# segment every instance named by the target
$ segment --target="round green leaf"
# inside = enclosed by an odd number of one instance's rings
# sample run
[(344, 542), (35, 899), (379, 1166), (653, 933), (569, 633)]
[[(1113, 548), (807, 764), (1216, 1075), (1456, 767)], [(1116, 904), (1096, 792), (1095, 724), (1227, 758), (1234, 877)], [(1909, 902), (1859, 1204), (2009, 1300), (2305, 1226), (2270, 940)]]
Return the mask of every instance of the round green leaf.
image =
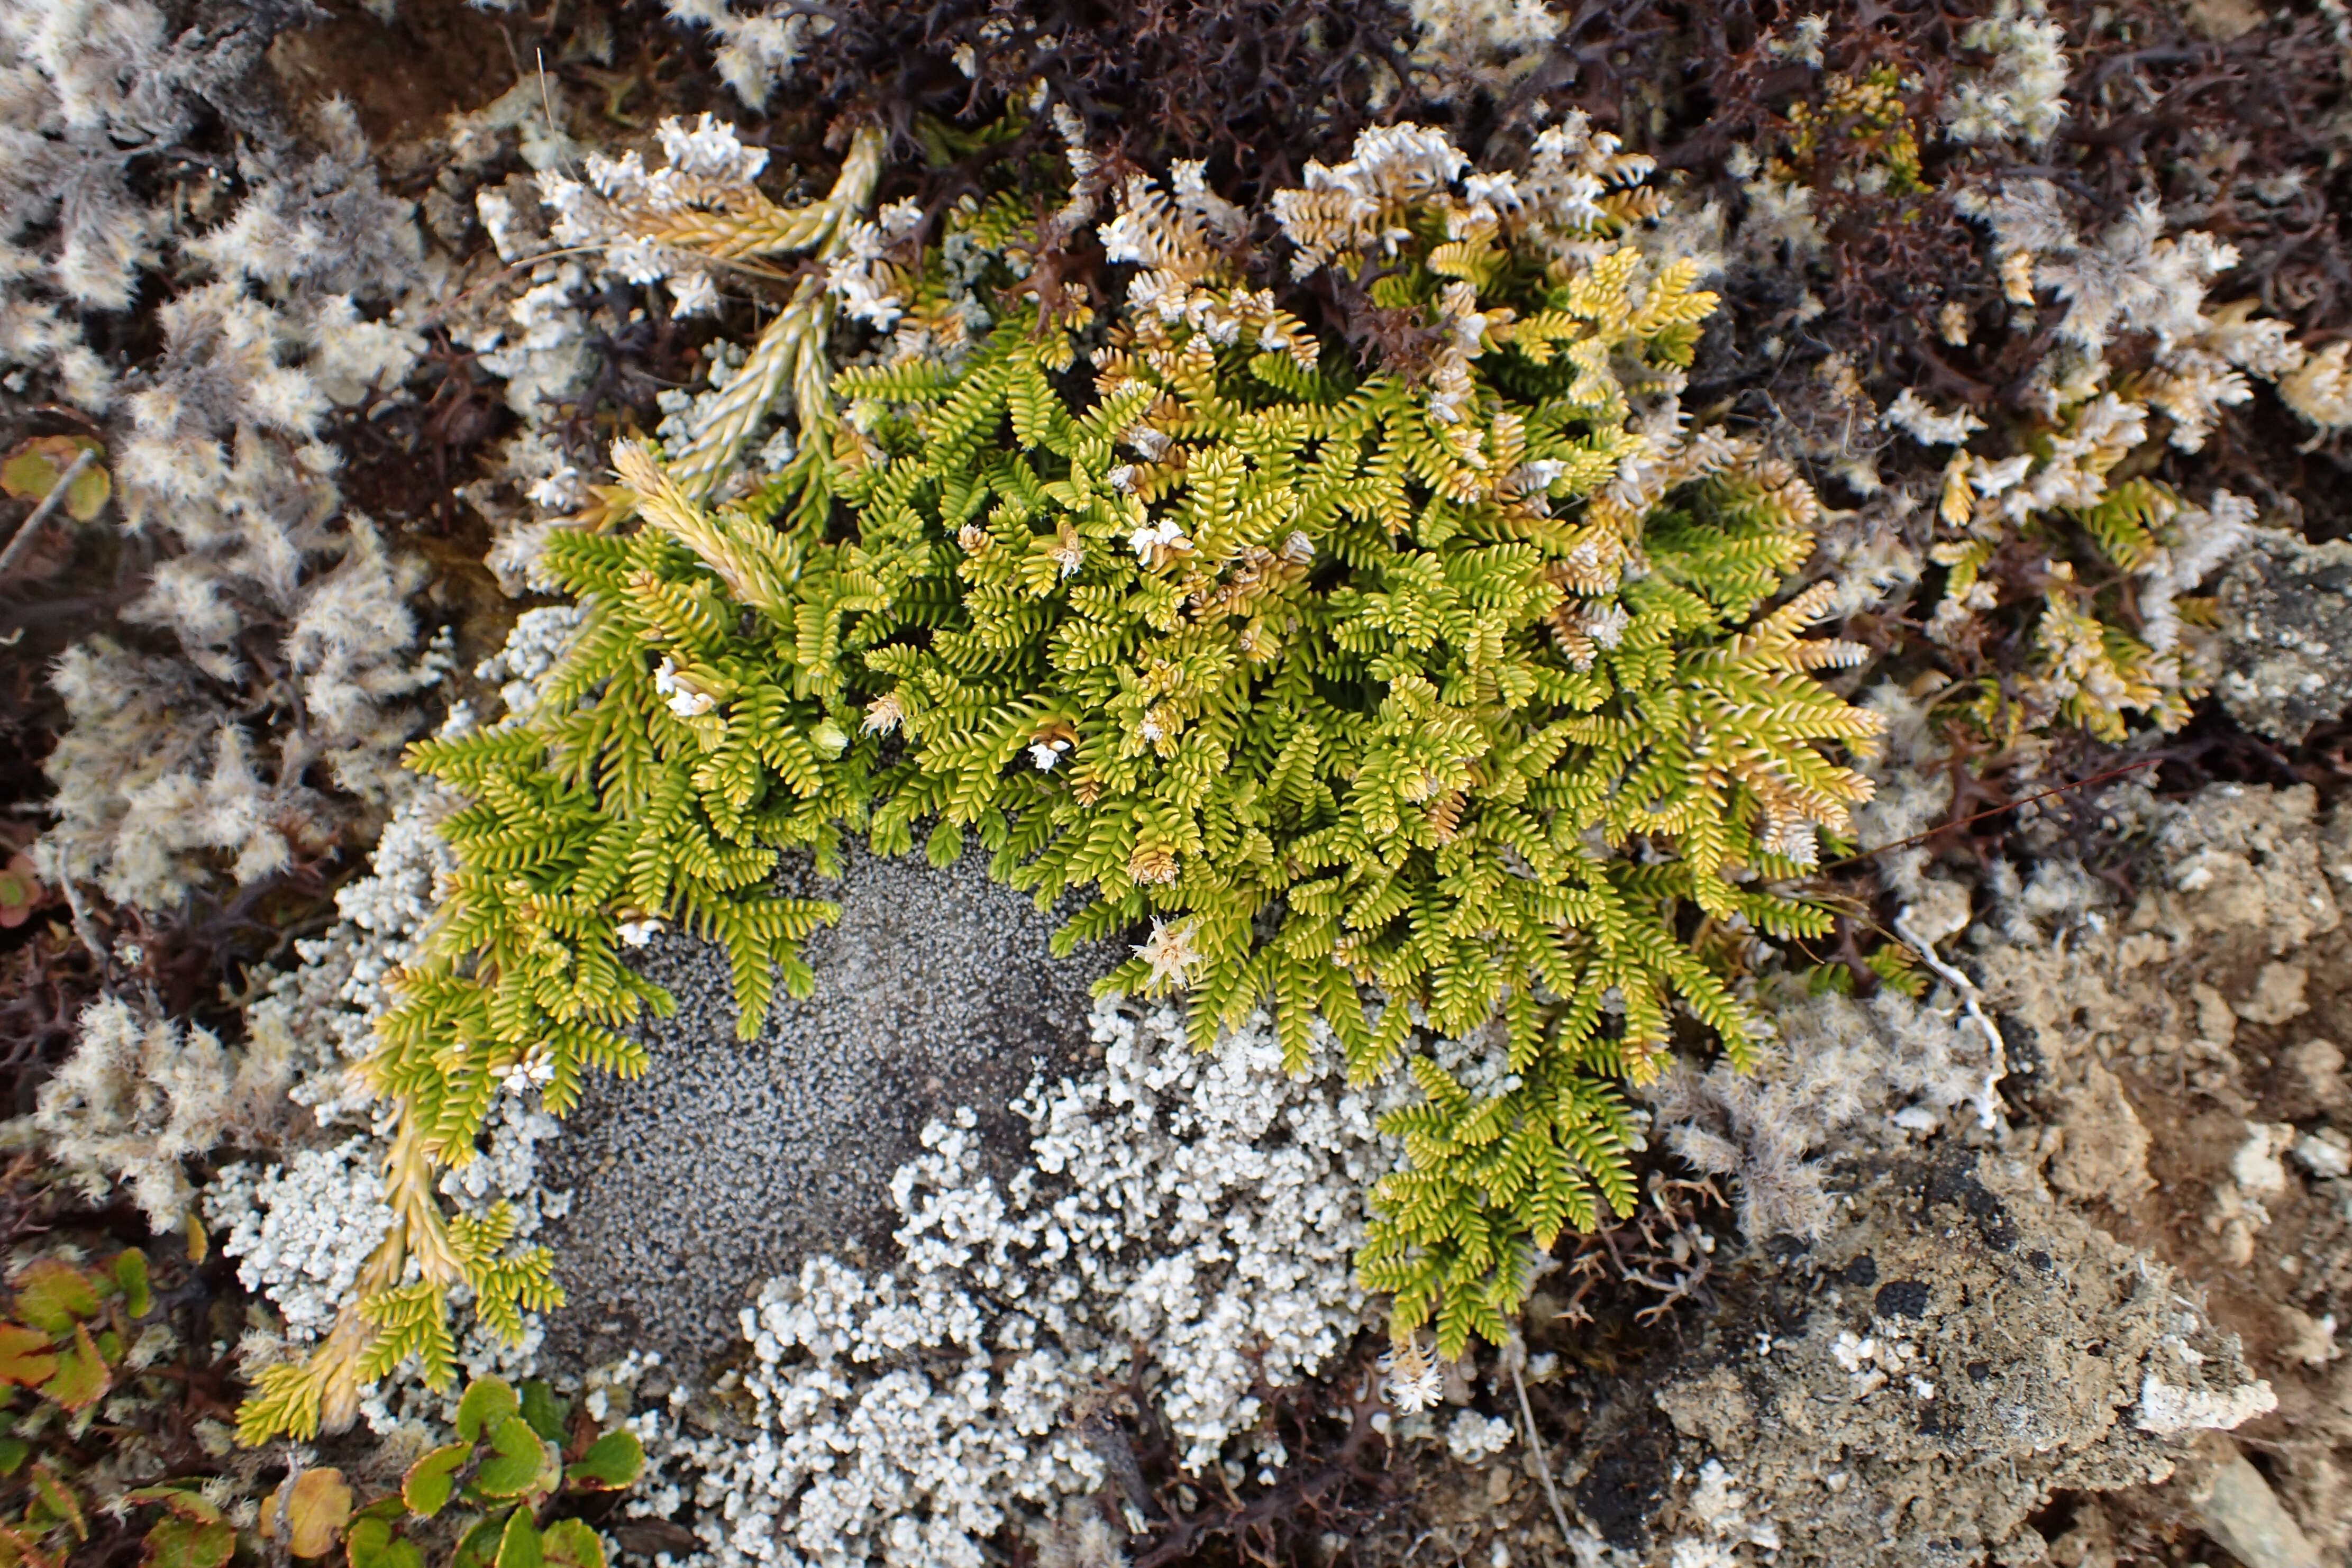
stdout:
[(435, 1448), (415, 1461), (409, 1468), (403, 1479), (402, 1499), (410, 1511), (420, 1517), (432, 1518), (446, 1505), (454, 1489), (456, 1472), (472, 1454), (471, 1443), (456, 1443)]
[(544, 1532), (543, 1552), (548, 1568), (605, 1568), (606, 1559), (602, 1542), (593, 1528), (578, 1519), (565, 1519), (553, 1524)]
[(557, 1399), (547, 1382), (534, 1379), (523, 1383), (520, 1392), (520, 1414), (543, 1438), (560, 1445), (566, 1440), (565, 1426), (570, 1403)]
[(488, 1376), (470, 1384), (460, 1402), (455, 1424), (459, 1436), (468, 1441), (478, 1440), (500, 1421), (516, 1414), (520, 1405), (514, 1390), (502, 1380)]
[(16, 1314), (30, 1325), (61, 1337), (71, 1331), (76, 1321), (94, 1317), (100, 1310), (100, 1302), (88, 1277), (81, 1270), (57, 1258), (44, 1258), (26, 1267), (20, 1276)]
[(473, 1524), (461, 1540), (452, 1561), (452, 1568), (488, 1568), (499, 1547), (505, 1524), (511, 1510), (495, 1509)]
[(490, 1429), (491, 1455), (484, 1460), (476, 1475), (474, 1486), (484, 1496), (500, 1499), (519, 1498), (531, 1492), (551, 1490), (561, 1476), (561, 1455), (518, 1415), (509, 1415)]
[(643, 1469), (644, 1454), (641, 1443), (635, 1434), (621, 1428), (603, 1435), (567, 1472), (572, 1483), (585, 1489), (609, 1490), (625, 1489), (634, 1483)]
[(353, 1524), (347, 1538), (347, 1558), (349, 1568), (423, 1568), (422, 1552), (414, 1542), (394, 1534), (390, 1522), (379, 1518), (362, 1518)]
[(147, 1533), (142, 1561), (145, 1568), (222, 1568), (235, 1552), (236, 1534), (235, 1528), (225, 1521), (200, 1521), (173, 1515), (157, 1521)]
[(533, 1522), (529, 1510), (517, 1507), (509, 1518), (500, 1539), (495, 1561), (496, 1568), (544, 1568), (544, 1538)]

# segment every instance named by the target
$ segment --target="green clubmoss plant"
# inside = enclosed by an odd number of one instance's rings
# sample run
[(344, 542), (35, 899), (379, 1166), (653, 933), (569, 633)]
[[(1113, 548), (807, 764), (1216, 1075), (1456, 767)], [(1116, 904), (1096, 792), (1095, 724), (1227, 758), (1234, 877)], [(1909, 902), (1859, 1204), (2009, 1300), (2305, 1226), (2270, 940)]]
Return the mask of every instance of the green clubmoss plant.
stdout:
[[(544, 1259), (498, 1259), (502, 1236), (428, 1209), (432, 1168), (469, 1159), (492, 1098), (520, 1081), (568, 1109), (587, 1069), (643, 1070), (625, 1026), (668, 998), (624, 963), (625, 925), (674, 920), (729, 947), (743, 1034), (757, 1032), (773, 984), (810, 985), (795, 944), (833, 910), (770, 890), (779, 852), (805, 847), (829, 867), (847, 833), (945, 865), (976, 837), (1000, 877), (1047, 901), (1084, 899), (1057, 944), (1150, 932), (1107, 987), (1186, 994), (1196, 1043), (1266, 1005), (1297, 1068), (1322, 1018), (1360, 1079), (1408, 1064), (1425, 1100), (1391, 1120), (1411, 1164), (1378, 1184), (1362, 1279), (1391, 1296), (1401, 1344), (1432, 1323), (1441, 1353), (1506, 1336), (1538, 1248), (1633, 1205), (1634, 1122), (1617, 1084), (1660, 1071), (1677, 1009), (1742, 1061), (1768, 1026), (1741, 999), (1733, 966), (1748, 933), (1822, 933), (1826, 913), (1782, 892), (1869, 786), (1836, 755), (1877, 727), (1813, 678), (1861, 650), (1804, 635), (1828, 592), (1773, 601), (1810, 552), (1816, 503), (1792, 471), (1716, 430), (1684, 431), (1675, 396), (1712, 300), (1689, 264), (1649, 256), (1635, 231), (1659, 209), (1641, 161), (1577, 121), (1546, 133), (1523, 174), (1475, 174), (1442, 134), (1407, 126), (1366, 134), (1354, 158), (1276, 200), (1292, 268), (1364, 342), (1360, 356), (1246, 278), (1244, 218), (1180, 164), (1168, 188), (1133, 179), (1102, 235), (1110, 259), (1139, 268), (1099, 338), (1085, 290), (1000, 268), (988, 331), (951, 347), (919, 331), (835, 383), (845, 416), (764, 489), (718, 506), (644, 446), (614, 449), (635, 530), (557, 533), (544, 565), (583, 605), (579, 640), (528, 718), (412, 752), (413, 763), (472, 798), (444, 829), (465, 868), (369, 1068), (403, 1116), (389, 1264), (313, 1361), (268, 1372), (244, 1434), (311, 1430), (355, 1384), (415, 1357), (429, 1378), (450, 1375), (447, 1288), (462, 1277), (495, 1324), (551, 1294)], [(1490, 1027), (1509, 1075), (1475, 1091), (1416, 1050), (1415, 1025), (1461, 1038)], [(896, 277), (908, 321), (937, 321), (970, 279), (934, 247)], [(992, 224), (999, 205), (968, 204), (950, 235)], [(448, 1259), (403, 1253), (446, 1236)]]

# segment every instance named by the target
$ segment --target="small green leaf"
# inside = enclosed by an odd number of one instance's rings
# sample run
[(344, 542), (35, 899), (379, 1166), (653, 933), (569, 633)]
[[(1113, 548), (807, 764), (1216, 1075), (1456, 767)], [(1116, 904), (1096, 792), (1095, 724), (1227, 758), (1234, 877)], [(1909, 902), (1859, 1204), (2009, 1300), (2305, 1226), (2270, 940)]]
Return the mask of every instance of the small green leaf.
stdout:
[(45, 1511), (54, 1522), (67, 1525), (79, 1540), (88, 1540), (87, 1522), (79, 1499), (71, 1488), (44, 1461), (37, 1461), (32, 1468), (30, 1475), (37, 1500), (35, 1507), (26, 1513), (28, 1521), (36, 1513)]
[(0, 1477), (13, 1477), (31, 1452), (29, 1445), (19, 1437), (0, 1437)]
[(110, 1384), (110, 1372), (86, 1326), (75, 1324), (73, 1343), (64, 1347), (55, 1373), (41, 1386), (40, 1393), (69, 1412), (79, 1412), (96, 1403), (107, 1391)]
[(942, 820), (934, 826), (927, 840), (926, 852), (929, 864), (936, 868), (944, 869), (953, 865), (961, 856), (963, 849), (962, 831), (950, 821)]
[(511, 1513), (519, 1510), (494, 1509), (474, 1524), (461, 1540), (452, 1561), (451, 1568), (488, 1568), (498, 1553), (506, 1523)]
[(149, 1268), (143, 1251), (131, 1247), (120, 1255), (113, 1265), (113, 1277), (123, 1295), (127, 1312), (134, 1319), (145, 1316), (152, 1307)]
[(496, 1568), (543, 1568), (545, 1553), (543, 1537), (531, 1520), (530, 1510), (519, 1507), (512, 1511), (502, 1532), (495, 1560)]
[(39, 1552), (37, 1542), (14, 1528), (0, 1523), (0, 1568), (58, 1568), (51, 1559)]
[(469, 1442), (480, 1439), (486, 1431), (518, 1411), (519, 1402), (513, 1389), (502, 1380), (487, 1376), (470, 1384), (460, 1402), (456, 1421), (458, 1436)]
[(621, 1429), (604, 1434), (567, 1472), (570, 1481), (584, 1489), (609, 1490), (624, 1489), (635, 1482), (643, 1469), (644, 1455), (641, 1442), (634, 1433)]
[(19, 1279), (18, 1315), (33, 1326), (60, 1338), (70, 1331), (78, 1321), (95, 1317), (100, 1309), (100, 1301), (87, 1276), (79, 1268), (56, 1258), (45, 1258), (29, 1265)]
[(13, 1323), (0, 1323), (0, 1383), (32, 1386), (47, 1381), (58, 1369), (58, 1358), (49, 1352), (53, 1336), (42, 1331)]
[(543, 1552), (548, 1568), (605, 1568), (606, 1559), (602, 1542), (593, 1529), (579, 1519), (564, 1519), (550, 1526), (544, 1533)]
[(519, 1498), (532, 1492), (551, 1490), (561, 1474), (561, 1456), (522, 1419), (509, 1415), (490, 1431), (490, 1442), (495, 1452), (482, 1462), (473, 1485), (484, 1496), (500, 1499)]
[(570, 1408), (569, 1402), (559, 1400), (546, 1382), (535, 1379), (523, 1383), (520, 1393), (520, 1414), (538, 1434), (549, 1441), (562, 1445), (566, 1439), (566, 1422)]
[(235, 1552), (236, 1530), (225, 1521), (201, 1521), (174, 1515), (161, 1520), (147, 1531), (142, 1562), (148, 1568), (222, 1568)]
[[(85, 448), (103, 458), (102, 444), (88, 437), (57, 436), (33, 438), (23, 443), (0, 462), (0, 489), (19, 500), (43, 500)], [(110, 494), (110, 479), (101, 461), (94, 460), (75, 480), (65, 498), (64, 508), (74, 520), (87, 522), (97, 517)]]
[(354, 1521), (346, 1537), (346, 1561), (350, 1568), (376, 1568), (391, 1544), (393, 1533), (390, 1522), (380, 1518), (362, 1517)]
[(455, 1443), (433, 1449), (412, 1464), (404, 1478), (401, 1496), (408, 1510), (423, 1518), (433, 1518), (446, 1505), (454, 1489), (456, 1471), (470, 1458), (474, 1448), (470, 1443)]
[(363, 1517), (354, 1521), (346, 1539), (348, 1568), (423, 1568), (422, 1552), (412, 1541), (394, 1535), (391, 1523), (382, 1518)]

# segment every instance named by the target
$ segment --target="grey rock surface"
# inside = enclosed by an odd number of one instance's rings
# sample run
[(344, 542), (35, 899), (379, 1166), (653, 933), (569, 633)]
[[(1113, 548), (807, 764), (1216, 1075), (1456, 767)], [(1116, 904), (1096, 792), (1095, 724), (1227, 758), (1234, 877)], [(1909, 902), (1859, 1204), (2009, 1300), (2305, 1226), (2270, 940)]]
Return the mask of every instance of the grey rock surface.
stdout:
[(761, 1037), (739, 1042), (724, 950), (688, 934), (669, 931), (648, 943), (641, 968), (677, 998), (677, 1015), (640, 1026), (654, 1060), (638, 1081), (597, 1080), (544, 1159), (542, 1182), (573, 1193), (570, 1213), (542, 1236), (562, 1260), (567, 1306), (548, 1316), (546, 1358), (555, 1365), (593, 1366), (633, 1349), (656, 1351), (688, 1377), (739, 1341), (738, 1313), (764, 1281), (818, 1252), (879, 1262), (891, 1252), (888, 1184), (929, 1119), (972, 1107), (987, 1142), (1008, 1159), (1025, 1158), (1027, 1126), (1004, 1109), (1037, 1072), (1052, 1078), (1088, 1064), (1090, 984), (1125, 955), (1118, 944), (1096, 944), (1066, 961), (1052, 958), (1047, 942), (1062, 918), (989, 879), (985, 858), (974, 852), (943, 873), (919, 858), (887, 859), (851, 850), (840, 882), (825, 882), (803, 862), (785, 872), (786, 890), (839, 903), (842, 919), (803, 944), (817, 985), (806, 1001), (779, 994)]
[(2219, 590), (2229, 639), (2215, 689), (2225, 710), (2244, 727), (2283, 744), (2299, 744), (2315, 725), (2336, 719), (2352, 706), (2352, 543), (2338, 541), (2314, 546), (2285, 531), (2265, 530), (2224, 574)]

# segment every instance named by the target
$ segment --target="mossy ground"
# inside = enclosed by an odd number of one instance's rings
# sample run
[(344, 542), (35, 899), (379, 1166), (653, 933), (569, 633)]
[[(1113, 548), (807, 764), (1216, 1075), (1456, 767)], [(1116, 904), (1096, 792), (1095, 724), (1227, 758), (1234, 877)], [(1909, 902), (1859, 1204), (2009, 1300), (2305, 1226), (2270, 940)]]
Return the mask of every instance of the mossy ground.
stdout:
[[(575, 1236), (620, 1262), (576, 1288), (555, 1342), (592, 1359), (613, 1334), (724, 1347), (739, 1294), (811, 1241), (870, 1233), (856, 1208), (928, 1108), (1017, 1089), (1032, 1057), (1075, 1062), (1071, 997), (1088, 972), (1043, 959), (1043, 919), (958, 872), (938, 883), (913, 867), (870, 873), (876, 918), (811, 942), (811, 963), (848, 986), (862, 951), (920, 1005), (879, 1016), (819, 994), (749, 1048), (733, 1045), (716, 988), (681, 980), (676, 1048), (701, 1052), (695, 1072), (591, 1104), (571, 1134)], [(2044, 1064), (2095, 1054), (2152, 1141), (2145, 1194), (2063, 1193), (2024, 1250), (2095, 1270), (2113, 1262), (2087, 1225), (2195, 1274), (2286, 1408), (2250, 1434), (2284, 1497), (2340, 1552), (2343, 1369), (2306, 1337), (2331, 1302), (2351, 1320), (2334, 1187), (2295, 1172), (2242, 1258), (2209, 1206), (2253, 1121), (2308, 1128), (2342, 1112), (2340, 1082), (2305, 1069), (2313, 1042), (2347, 1046), (2341, 931), (2289, 951), (2185, 957), (2166, 980), (2172, 1008), (2194, 1016), (2200, 984), (2231, 1005), (2252, 997), (2263, 964), (2303, 963), (2310, 1013), (2257, 1024), (2178, 1059), (2054, 1042)], [(2136, 2), (2095, 24), (2088, 4), (2051, 8), (2080, 39), (2075, 79), (2092, 98), (2053, 152), (2101, 215), (2117, 216), (2143, 187), (2232, 236), (2263, 303), (2322, 339), (2352, 325), (2342, 69), (2318, 9)], [(1851, 1278), (1857, 1260), (1918, 1256), (1921, 1277), (2017, 1287), (2012, 1254), (1937, 1257), (1937, 1236), (1973, 1223), (1902, 1170), (1856, 1165), (1851, 1227), (1805, 1258), (1756, 1251), (1660, 1313), (1632, 1235), (1567, 1254), (1598, 1281), (1528, 1335), (1577, 1370), (1530, 1390), (1543, 1438), (1570, 1467), (1570, 1500), (1602, 1537), (1663, 1544), (1695, 1524), (1674, 1463), (1735, 1448), (1693, 1415), (1735, 1360), (1759, 1407), (1790, 1388), (1751, 1356), (1754, 1332), (1785, 1335)], [(387, 23), (352, 5), (272, 48), (265, 84), (291, 111), (324, 89), (352, 95), (400, 195), (443, 194), (454, 292), (502, 288), (466, 192), (443, 191), (445, 113), (478, 108), (540, 71), (550, 108), (587, 142), (636, 141), (659, 115), (726, 106), (705, 50), (646, 5), (501, 16), (419, 3)], [(1753, 430), (1832, 427), (1809, 377), (1834, 352), (1874, 377), (1990, 407), (2022, 374), (2021, 345), (1941, 342), (1928, 310), (1982, 237), (1933, 201), (1916, 213), (1853, 193), (1830, 199), (1831, 275), (1817, 303), (1789, 268), (1735, 267), (1687, 400)], [(0, 933), (0, 1047), (19, 1110), (98, 989), (152, 987), (168, 1010), (232, 1028), (248, 976), (324, 921), (331, 888), (358, 870), (364, 822), (349, 843), (261, 889), (158, 915), (94, 907), (86, 921), (115, 948), (111, 970), (93, 963), (55, 898)], [(1587, 10), (1555, 61), (1517, 89), (1450, 110), (1465, 137), (1509, 137), (1511, 104), (1537, 92), (1587, 108), (1680, 173), (1689, 201), (1734, 192), (1726, 148), (1785, 123), (1811, 79), (1759, 46), (1769, 7), (1625, 3)], [(519, 421), (465, 349), (445, 335), (412, 405), (347, 429), (346, 499), (435, 563), (427, 600), (470, 662), (498, 644), (514, 612), (480, 563), (491, 528), (457, 488), (520, 510), (520, 485), (490, 463)], [(1272, 1489), (1248, 1550), (1297, 1562), (1399, 1562), (1432, 1532), (1457, 1555), (1535, 1541), (1551, 1510), (1513, 1454), (1470, 1471), (1421, 1444), (1383, 1471), (1335, 1458), (1337, 1437)], [(148, 563), (144, 542), (85, 530), (35, 552), (0, 591), (0, 788), (29, 822), (59, 719), (41, 673), (68, 641), (108, 622)], [(693, 381), (713, 336), (748, 337), (754, 308), (671, 330), (623, 289), (603, 313), (596, 391), (553, 422), (583, 456), (658, 419), (657, 391)], [(2318, 542), (2352, 531), (2342, 445), (2311, 444), (2266, 392), (2218, 435), (2208, 468)], [(972, 85), (948, 68), (859, 81), (877, 45), (861, 34), (815, 91), (738, 118), (785, 163), (823, 171), (832, 114), (880, 105), (910, 142)], [(2294, 741), (2253, 735), (2211, 702), (2157, 753), (2159, 791), (2179, 800), (2220, 779), (2263, 788), (2309, 783), (2337, 801), (2352, 783), (2338, 723)], [(2062, 1563), (2220, 1561), (2169, 1491), (2074, 1491), (2063, 1479), (2027, 1518)], [(1345, 149), (1351, 117), (1286, 119), (1256, 104), (1212, 153), (1217, 176), (1273, 185)], [(2088, 818), (2053, 814), (2071, 837), (2019, 837), (2018, 814), (1977, 820), (1933, 846), (1954, 867), (2037, 863), (2087, 846), (2096, 870), (2130, 883), (2156, 875)], [(1832, 17), (1850, 68), (1886, 62), (1933, 95), (1959, 51), (1941, 13), (1896, 7)], [(2054, 1066), (2012, 1088), (2019, 1136), (2117, 1137), (2107, 1080)], [(2069, 740), (2030, 782), (2000, 754), (1979, 754), (1951, 809), (1955, 818), (2116, 765), (2104, 749)], [(11, 1174), (9, 1238), (121, 1232), (131, 1216), (56, 1195), (23, 1165)], [(690, 1142), (718, 1095), (768, 1090), (789, 1061), (797, 1099), (747, 1101), (728, 1129), (788, 1140), (799, 1159), (730, 1177), (765, 1146)], [(1890, 1495), (1942, 1479), (1952, 1443), (1912, 1420), (1885, 1435)], [(193, 1342), (234, 1337), (233, 1282), (218, 1261), (179, 1282)], [(57, 410), (0, 395), (0, 445), (80, 427)], [(1944, 1398), (1973, 1413), (2019, 1373), (1961, 1357)], [(1797, 1499), (1803, 1466), (1786, 1447), (1742, 1460), (1766, 1497)], [(950, 910), (996, 941), (926, 959), (895, 928), (935, 936)], [(231, 1394), (208, 1353), (190, 1358), (182, 1426)], [(663, 1289), (683, 1260), (643, 1239), (684, 1229), (705, 1243), (690, 1293)], [(1726, 1208), (1689, 1197), (1688, 1230), (1737, 1247)], [(691, 1195), (715, 1171), (740, 1220), (713, 1226)], [(953, 163), (885, 193), (936, 198), (972, 173)], [(1885, 648), (1906, 635), (1898, 613), (1868, 612), (1848, 632)], [(1101, 108), (1147, 158), (1170, 149), (1113, 98)], [(2304, 190), (2279, 203), (2244, 194), (2253, 181), (2300, 170)], [(152, 345), (153, 322), (134, 310), (115, 325), (126, 353)], [(229, 138), (215, 130), (185, 149), (190, 166), (226, 162)], [(1234, 1539), (1199, 1531), (1193, 1561), (1238, 1561)], [(522, 167), (509, 147), (469, 177), (491, 184)], [(820, 1047), (839, 1068), (821, 1089), (798, 1054)], [(1982, 670), (2014, 668), (2018, 648), (1979, 648)], [(1865, 907), (1879, 895), (1863, 867), (1843, 881)], [(1824, 1522), (1859, 1494), (1820, 1486)], [(655, 959), (684, 977), (700, 962), (678, 947)], [(872, 1093), (889, 1114), (861, 1124), (855, 1097)], [(1181, 41), (1187, 13), (1148, 6)], [(1849, 927), (1820, 956), (1855, 957)], [(1468, 1390), (1483, 1409), (1511, 1409), (1495, 1390)], [(1989, 283), (1961, 302), (1991, 319)], [(1347, 1405), (1345, 1376), (1312, 1394)], [(1824, 477), (1832, 504), (1864, 499)], [(678, 1326), (650, 1329), (649, 1298)]]

